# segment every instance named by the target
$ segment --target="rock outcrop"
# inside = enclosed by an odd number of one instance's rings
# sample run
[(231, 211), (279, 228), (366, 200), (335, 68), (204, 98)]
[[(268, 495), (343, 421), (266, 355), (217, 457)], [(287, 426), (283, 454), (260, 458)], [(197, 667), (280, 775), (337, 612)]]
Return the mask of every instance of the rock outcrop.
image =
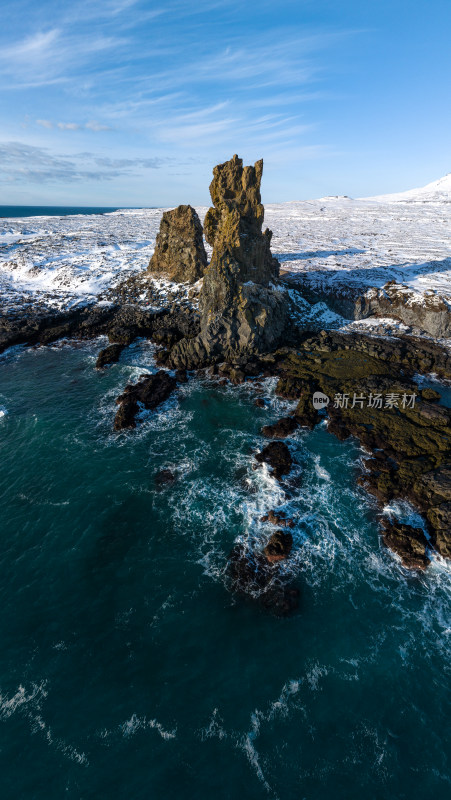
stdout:
[(427, 554), (429, 545), (426, 536), (421, 528), (415, 528), (409, 525), (404, 524), (383, 519), (381, 525), (383, 532), (383, 542), (400, 557), (402, 565), (409, 569), (426, 569), (430, 562), (430, 559)]
[[(298, 588), (290, 583), (290, 578), (280, 572), (278, 562), (285, 560), (291, 551), (292, 535), (279, 532), (287, 539), (277, 545), (273, 542), (269, 548), (268, 554), (257, 549), (253, 550), (243, 543), (236, 544), (229, 556), (226, 573), (229, 586), (233, 592), (257, 601), (264, 609), (278, 616), (285, 616), (294, 610), (298, 608), (300, 592)], [(274, 558), (274, 548), (278, 557)]]
[(114, 426), (114, 430), (119, 431), (128, 428), (132, 428), (136, 427), (136, 416), (142, 407), (148, 410), (153, 410), (160, 404), (167, 399), (176, 387), (177, 383), (176, 379), (160, 369), (156, 374), (148, 376), (142, 376), (141, 380), (136, 384), (130, 384), (126, 386), (123, 393), (117, 398), (116, 402), (119, 406), (115, 419)]
[(259, 453), (255, 454), (255, 459), (261, 464), (265, 463), (272, 468), (272, 473), (275, 478), (280, 481), (282, 477), (290, 472), (293, 462), (290, 452), (286, 444), (280, 441), (272, 441)]
[(204, 225), (206, 240), (213, 248), (212, 260), (206, 273), (199, 299), (201, 314), (201, 332), (195, 339), (178, 343), (171, 351), (170, 362), (173, 366), (194, 367), (271, 350), (280, 342), (286, 323), (286, 304), (283, 291), (275, 288), (272, 282), (278, 278), (279, 265), (270, 252), (271, 231), (262, 229), (264, 213), (260, 193), (263, 162), (259, 161), (253, 166), (243, 167), (242, 160), (235, 155), (231, 160), (215, 167), (210, 192), (214, 205), (207, 213)]
[[(315, 422), (307, 407), (313, 408), (313, 392), (320, 391), (331, 399), (326, 409), (328, 431), (342, 440), (354, 435), (372, 456), (365, 463), (365, 473), (357, 481), (384, 505), (397, 498), (410, 500), (424, 516), (430, 537), (429, 544), (417, 529), (407, 526), (384, 528), (384, 542), (402, 557), (404, 566), (424, 568), (428, 562), (425, 547), (435, 550), (444, 558), (451, 558), (451, 409), (437, 403), (439, 392), (420, 391), (414, 379), (416, 373), (434, 372), (446, 379), (451, 378), (451, 360), (446, 349), (433, 342), (411, 337), (385, 339), (331, 331), (307, 338), (295, 350), (286, 348), (273, 354), (276, 361), (274, 371), (280, 374), (276, 392), (290, 399), (301, 398), (295, 413), (296, 422), (310, 426)], [(270, 446), (284, 444), (272, 441)]]
[(264, 549), (264, 553), (269, 563), (275, 563), (286, 559), (290, 554), (293, 543), (293, 538), (291, 533), (278, 530), (273, 533)]
[(149, 263), (148, 272), (155, 275), (163, 275), (175, 282), (182, 282), (195, 283), (203, 276), (207, 266), (207, 258), (203, 242), (203, 235), (201, 223), (195, 210), (189, 205), (181, 205), (174, 209), (163, 213), (158, 234), (157, 233), (155, 251)]
[(123, 349), (124, 349), (124, 345), (120, 344), (112, 344), (107, 347), (101, 350), (98, 355), (95, 367), (96, 366), (97, 369), (101, 369), (111, 364), (116, 363), (119, 359)]

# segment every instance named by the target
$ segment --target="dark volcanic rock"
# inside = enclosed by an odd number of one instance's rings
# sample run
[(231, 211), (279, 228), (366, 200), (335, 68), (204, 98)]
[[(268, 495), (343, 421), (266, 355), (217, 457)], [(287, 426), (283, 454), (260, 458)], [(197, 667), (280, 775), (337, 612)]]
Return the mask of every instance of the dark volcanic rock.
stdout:
[(158, 489), (163, 487), (174, 484), (176, 480), (176, 476), (171, 470), (167, 469), (163, 469), (156, 473), (155, 478), (155, 483)]
[[(276, 360), (275, 371), (279, 374), (278, 392), (292, 399), (301, 397), (295, 414), (297, 420), (314, 423), (310, 405), (313, 392), (320, 391), (329, 397), (328, 413), (328, 430), (342, 440), (354, 435), (374, 457), (365, 462), (366, 473), (357, 481), (383, 504), (395, 498), (407, 498), (426, 516), (432, 545), (444, 557), (451, 557), (451, 522), (449, 506), (451, 502), (451, 410), (434, 402), (437, 398), (422, 394), (412, 379), (416, 372), (436, 372), (445, 377), (451, 377), (451, 362), (446, 350), (432, 342), (408, 337), (388, 340), (365, 336), (329, 332), (306, 338), (296, 350), (286, 349), (273, 354)], [(386, 404), (386, 397), (393, 397), (394, 404)], [(382, 397), (378, 406), (374, 400)]]
[(265, 609), (278, 616), (285, 616), (299, 606), (299, 590), (286, 582), (279, 573), (277, 563), (270, 563), (262, 552), (249, 550), (244, 544), (238, 544), (233, 549), (230, 555), (227, 567), (227, 573), (231, 590), (245, 596), (251, 597), (262, 605)]
[(176, 370), (175, 375), (177, 382), (182, 383), (187, 383), (188, 381), (188, 377), (186, 369), (180, 369)]
[(291, 551), (293, 543), (293, 538), (291, 534), (280, 530), (274, 532), (271, 536), (264, 550), (264, 554), (269, 562), (273, 563), (284, 560), (288, 557)]
[(287, 317), (284, 293), (273, 288), (272, 282), (278, 277), (279, 263), (272, 257), (270, 249), (271, 231), (262, 232), (264, 210), (261, 203), (260, 190), (263, 162), (243, 168), (242, 160), (235, 155), (231, 160), (214, 168), (214, 178), (209, 188), (214, 206), (207, 213), (204, 226), (207, 241), (213, 246), (212, 260), (205, 274), (199, 301), (202, 314), (200, 335), (191, 341), (178, 343), (171, 352), (171, 363), (175, 366), (195, 367), (205, 364), (267, 351), (276, 346), (285, 329)]
[(157, 233), (155, 251), (150, 261), (148, 271), (152, 274), (165, 274), (171, 281), (194, 283), (203, 276), (207, 265), (207, 258), (203, 242), (203, 235), (201, 223), (195, 210), (189, 205), (181, 205), (174, 209), (163, 213), (158, 234)]
[(298, 427), (298, 423), (294, 417), (285, 417), (271, 425), (264, 426), (262, 429), (262, 434), (268, 438), (273, 438), (282, 439), (286, 438)]
[(255, 455), (256, 460), (261, 463), (266, 463), (272, 468), (274, 477), (279, 480), (291, 470), (292, 464), (292, 458), (289, 450), (286, 444), (280, 441), (275, 441), (270, 443), (259, 453)]
[(96, 368), (99, 369), (118, 361), (124, 347), (123, 345), (119, 344), (112, 344), (105, 348), (100, 351), (97, 358), (96, 364)]
[(155, 409), (161, 403), (167, 399), (176, 387), (176, 379), (171, 376), (166, 372), (160, 370), (156, 374), (145, 377), (136, 384), (130, 384), (126, 386), (123, 393), (117, 398), (116, 403), (120, 406), (115, 417), (114, 430), (121, 430), (125, 428), (132, 428), (136, 426), (136, 422), (135, 417), (139, 410), (139, 404), (149, 410)]
[(421, 528), (415, 528), (409, 525), (394, 522), (384, 519), (380, 522), (383, 530), (383, 540), (387, 547), (394, 551), (401, 559), (403, 566), (410, 569), (425, 569), (431, 561), (426, 553), (428, 546), (428, 541)]

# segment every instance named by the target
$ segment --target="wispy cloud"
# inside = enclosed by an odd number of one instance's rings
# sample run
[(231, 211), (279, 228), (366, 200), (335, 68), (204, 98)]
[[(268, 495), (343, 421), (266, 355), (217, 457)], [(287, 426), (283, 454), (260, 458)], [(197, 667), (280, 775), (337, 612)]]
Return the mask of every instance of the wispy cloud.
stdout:
[(124, 37), (86, 34), (82, 35), (69, 29), (54, 28), (46, 32), (39, 32), (31, 36), (20, 39), (9, 45), (0, 49), (0, 88), (15, 89), (46, 85), (73, 80), (92, 60), (109, 51), (116, 52), (128, 42)]
[(88, 181), (107, 181), (125, 175), (134, 175), (137, 170), (158, 169), (168, 163), (168, 159), (156, 157), (152, 158), (118, 159), (105, 158), (89, 152), (76, 154), (70, 156), (54, 155), (46, 148), (38, 147), (19, 142), (0, 143), (0, 183), (50, 183)]
[(44, 128), (49, 129), (53, 129), (54, 126), (52, 122), (48, 120), (42, 119), (36, 119), (36, 124)]
[(81, 126), (77, 123), (69, 122), (59, 122), (58, 121), (57, 126), (60, 130), (66, 130), (73, 131), (80, 130)]
[[(316, 142), (313, 108), (319, 97), (324, 95), (324, 54), (328, 47), (349, 34), (342, 32), (308, 30), (304, 25), (290, 26), (270, 2), (262, 0), (258, 25), (253, 10), (237, 0), (200, 0), (195, 4), (180, 0), (149, 4), (148, 0), (77, 0), (70, 4), (55, 5), (55, 0), (42, 0), (38, 6), (29, 0), (19, 1), (30, 5), (30, 19), (10, 31), (0, 31), (5, 46), (0, 51), (0, 91), (11, 107), (17, 96), (27, 101), (27, 111), (34, 123), (27, 123), (30, 145), (38, 148), (29, 155), (30, 164), (11, 157), (2, 167), (11, 180), (93, 180), (110, 180), (116, 176), (162, 167), (167, 178), (175, 174), (171, 164), (189, 164), (189, 156), (194, 156), (203, 169), (217, 157), (222, 158), (235, 152), (276, 156), (283, 151), (287, 160), (295, 153), (301, 158), (315, 157), (325, 146)], [(91, 143), (94, 137), (102, 146), (102, 155), (83, 158), (60, 156), (61, 140), (79, 146), (84, 137)], [(20, 127), (3, 126), (4, 138), (21, 138)], [(265, 14), (272, 24), (260, 24)], [(45, 157), (53, 160), (45, 166)], [(198, 173), (191, 169), (195, 181)]]
[(63, 131), (79, 131), (85, 129), (94, 132), (101, 132), (114, 130), (110, 126), (102, 124), (95, 120), (91, 120), (83, 124), (72, 122), (55, 122), (44, 119), (37, 119), (36, 124), (49, 130), (56, 128)]

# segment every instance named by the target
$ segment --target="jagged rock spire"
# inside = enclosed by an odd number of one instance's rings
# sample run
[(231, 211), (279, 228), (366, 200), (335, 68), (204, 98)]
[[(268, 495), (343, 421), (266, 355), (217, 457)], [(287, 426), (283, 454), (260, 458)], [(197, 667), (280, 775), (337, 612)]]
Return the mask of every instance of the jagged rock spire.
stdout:
[(243, 167), (242, 159), (235, 155), (230, 160), (214, 168), (210, 192), (214, 205), (207, 213), (204, 225), (206, 239), (214, 247), (211, 262), (206, 272), (199, 300), (201, 312), (201, 333), (192, 340), (182, 340), (171, 351), (170, 358), (172, 365), (190, 367), (214, 361), (237, 358), (269, 350), (280, 342), (286, 323), (286, 304), (283, 293), (269, 286), (278, 277), (279, 263), (272, 257), (270, 249), (271, 231), (262, 231), (264, 209), (261, 203), (260, 187), (264, 161), (257, 161), (255, 165)]
[(257, 161), (254, 166), (243, 166), (242, 160), (235, 154), (230, 160), (215, 167), (213, 171), (214, 176), (210, 186), (210, 192), (214, 207), (210, 208), (205, 218), (204, 231), (207, 242), (213, 246), (213, 253), (211, 263), (205, 279), (201, 299), (202, 307), (207, 311), (220, 311), (230, 300), (230, 292), (236, 293), (238, 285), (249, 281), (265, 286), (279, 275), (279, 263), (271, 256), (270, 245), (272, 233), (268, 229), (262, 234), (262, 226), (264, 218), (264, 208), (261, 202), (260, 187), (263, 169), (263, 160)]

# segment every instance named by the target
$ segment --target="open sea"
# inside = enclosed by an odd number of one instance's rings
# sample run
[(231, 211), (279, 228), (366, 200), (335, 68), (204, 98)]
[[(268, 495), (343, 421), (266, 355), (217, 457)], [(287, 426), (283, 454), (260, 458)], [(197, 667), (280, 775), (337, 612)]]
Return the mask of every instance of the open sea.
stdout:
[[(0, 358), (0, 771), (2, 800), (212, 800), (362, 800), (447, 800), (451, 795), (450, 740), (451, 565), (436, 559), (425, 574), (408, 574), (379, 542), (376, 504), (355, 484), (362, 452), (355, 441), (339, 442), (321, 424), (314, 431), (298, 430), (289, 443), (304, 480), (284, 490), (264, 469), (253, 470), (253, 452), (262, 445), (261, 426), (286, 414), (287, 404), (274, 396), (274, 383), (266, 382), (270, 410), (256, 408), (251, 387), (221, 387), (201, 378), (192, 379), (155, 412), (145, 414), (136, 431), (113, 434), (115, 399), (128, 381), (154, 369), (153, 346), (140, 340), (125, 351), (119, 363), (100, 373), (93, 368), (102, 340), (87, 344), (63, 342), (49, 347), (11, 349)], [(273, 617), (250, 600), (233, 597), (225, 587), (224, 568), (234, 542), (250, 536), (256, 543), (265, 541), (270, 530), (258, 521), (261, 514), (279, 506), (295, 519), (293, 554), (286, 566), (301, 591), (299, 611), (284, 619)], [(154, 474), (166, 467), (177, 473), (175, 484), (157, 489)]]
[(12, 206), (0, 205), (0, 218), (16, 218), (42, 216), (58, 216), (81, 215), (88, 215), (110, 213), (119, 210), (119, 207), (87, 207), (65, 206)]

